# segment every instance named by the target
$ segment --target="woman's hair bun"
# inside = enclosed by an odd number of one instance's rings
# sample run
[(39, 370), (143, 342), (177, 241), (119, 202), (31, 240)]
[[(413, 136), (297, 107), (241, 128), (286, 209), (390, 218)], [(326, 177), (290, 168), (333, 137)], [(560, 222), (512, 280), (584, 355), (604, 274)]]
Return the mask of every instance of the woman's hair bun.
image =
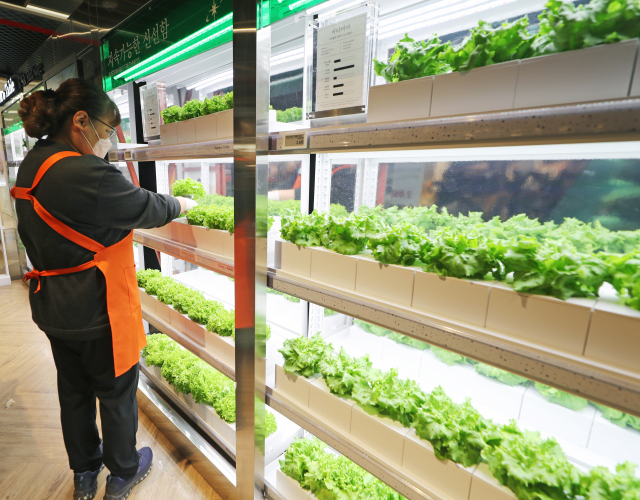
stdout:
[(40, 139), (44, 136), (50, 136), (54, 137), (65, 131), (76, 113), (83, 111), (93, 118), (107, 120), (114, 126), (119, 125), (121, 120), (119, 111), (116, 105), (100, 87), (90, 81), (76, 78), (65, 80), (55, 91), (50, 89), (42, 91), (37, 91), (22, 100), (18, 112), (23, 122), (25, 131), (29, 136)]
[(53, 89), (47, 89), (42, 91), (42, 96), (46, 99), (55, 100), (56, 96), (56, 91)]
[(25, 131), (30, 137), (41, 138), (49, 134), (56, 120), (56, 108), (55, 103), (56, 91), (50, 90), (37, 91), (26, 97), (21, 100), (18, 113), (23, 123)]

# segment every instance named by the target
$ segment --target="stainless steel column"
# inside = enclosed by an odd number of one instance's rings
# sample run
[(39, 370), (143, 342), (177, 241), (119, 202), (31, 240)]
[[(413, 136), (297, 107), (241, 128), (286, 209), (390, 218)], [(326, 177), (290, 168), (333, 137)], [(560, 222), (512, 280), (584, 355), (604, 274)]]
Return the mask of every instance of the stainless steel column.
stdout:
[(256, 158), (258, 124), (268, 126), (270, 37), (268, 30), (257, 31), (257, 0), (233, 0), (234, 130), (235, 262), (236, 364), (236, 400), (237, 428), (236, 442), (237, 500), (261, 499), (264, 488), (265, 389), (266, 323), (265, 317), (266, 293), (266, 243), (267, 221), (266, 207), (267, 185), (267, 165), (265, 160)]

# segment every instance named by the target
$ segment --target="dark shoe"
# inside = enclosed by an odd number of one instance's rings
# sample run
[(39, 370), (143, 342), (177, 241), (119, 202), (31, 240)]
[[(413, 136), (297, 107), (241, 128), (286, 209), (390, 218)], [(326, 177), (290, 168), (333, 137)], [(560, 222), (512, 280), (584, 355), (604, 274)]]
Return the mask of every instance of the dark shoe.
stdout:
[(139, 465), (137, 473), (133, 478), (126, 480), (116, 476), (110, 475), (107, 478), (106, 488), (104, 500), (123, 500), (128, 497), (133, 487), (145, 479), (148, 475), (151, 469), (153, 456), (152, 450), (148, 447), (144, 447), (138, 451), (139, 459)]
[(75, 487), (73, 496), (74, 500), (91, 500), (95, 497), (97, 490), (97, 479), (99, 474), (105, 466), (101, 465), (97, 471), (89, 471), (82, 473), (78, 473), (74, 474), (74, 487)]
[[(89, 471), (82, 473), (74, 473), (74, 487), (75, 487), (73, 496), (74, 500), (92, 500), (95, 496), (97, 492), (97, 479), (99, 474), (105, 466), (102, 464), (97, 471)], [(100, 444), (100, 450), (102, 453), (102, 444)]]

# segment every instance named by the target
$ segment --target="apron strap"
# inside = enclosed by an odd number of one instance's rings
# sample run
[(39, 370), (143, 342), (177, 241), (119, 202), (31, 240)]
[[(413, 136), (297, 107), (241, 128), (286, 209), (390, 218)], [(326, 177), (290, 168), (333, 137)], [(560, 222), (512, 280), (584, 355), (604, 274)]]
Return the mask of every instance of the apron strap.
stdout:
[(29, 199), (28, 197), (28, 193), (30, 189), (31, 188), (25, 188), (14, 186), (10, 191), (11, 196), (15, 199)]
[(53, 229), (61, 235), (80, 246), (95, 253), (105, 249), (103, 245), (71, 228), (51, 215), (37, 200), (32, 193), (44, 175), (55, 163), (64, 158), (74, 156), (81, 156), (79, 152), (64, 151), (55, 154), (50, 157), (42, 164), (37, 173), (31, 188), (21, 188), (15, 187), (11, 190), (11, 194), (14, 198), (30, 200), (36, 213)]
[(37, 289), (34, 293), (40, 292), (40, 277), (54, 276), (74, 273), (82, 271), (96, 266), (96, 262), (92, 260), (84, 264), (71, 268), (62, 269), (47, 271), (40, 271), (34, 270), (27, 273), (23, 276), (23, 282), (32, 279), (37, 279), (38, 283)]
[(32, 184), (31, 189), (32, 190), (36, 187), (46, 172), (56, 163), (60, 160), (68, 157), (77, 156), (82, 156), (79, 152), (71, 151), (62, 151), (54, 154), (47, 159), (40, 167)]

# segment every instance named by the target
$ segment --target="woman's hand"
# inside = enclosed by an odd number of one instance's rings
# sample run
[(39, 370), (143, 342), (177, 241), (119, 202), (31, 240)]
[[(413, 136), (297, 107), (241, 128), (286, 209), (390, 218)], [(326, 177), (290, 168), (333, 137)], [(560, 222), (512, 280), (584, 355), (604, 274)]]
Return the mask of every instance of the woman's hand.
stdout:
[(291, 200), (295, 199), (295, 189), (288, 189), (286, 190), (277, 190), (268, 192), (268, 199), (278, 201), (287, 200)]
[(183, 213), (186, 211), (186, 199), (182, 197), (177, 197), (175, 198), (179, 201), (181, 209), (180, 213), (182, 214)]
[(199, 204), (193, 200), (182, 197), (177, 197), (175, 198), (179, 201), (181, 208), (181, 212), (179, 213), (183, 213), (187, 212), (192, 209)]

